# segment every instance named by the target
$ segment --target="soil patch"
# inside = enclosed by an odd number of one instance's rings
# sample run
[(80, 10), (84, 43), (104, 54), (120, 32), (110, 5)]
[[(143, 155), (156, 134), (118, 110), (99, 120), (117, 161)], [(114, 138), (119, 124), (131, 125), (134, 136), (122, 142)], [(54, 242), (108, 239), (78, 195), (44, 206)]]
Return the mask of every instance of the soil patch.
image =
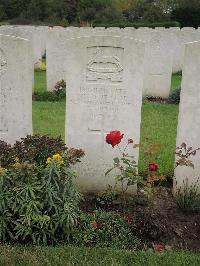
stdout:
[(137, 206), (136, 209), (137, 216), (136, 223), (140, 238), (149, 243), (152, 242), (160, 242), (167, 246), (187, 249), (200, 250), (200, 212), (183, 212), (178, 208), (173, 196), (171, 189), (167, 188), (159, 188), (151, 205), (145, 206)]
[[(170, 188), (160, 187), (155, 194), (154, 198), (151, 203), (147, 203), (142, 197), (142, 196), (138, 198), (134, 204), (129, 204), (124, 212), (131, 212), (136, 218), (136, 229), (137, 235), (142, 241), (144, 243), (151, 247), (153, 243), (160, 243), (164, 245), (169, 248), (179, 248), (193, 250), (200, 250), (200, 212), (184, 212), (180, 210), (177, 206), (173, 196)], [(94, 195), (87, 195), (85, 200), (82, 204), (81, 209), (87, 212), (91, 212), (97, 208), (101, 208), (107, 211), (114, 211), (122, 213), (122, 208), (121, 210), (120, 204), (105, 204), (101, 206), (97, 205), (94, 199)]]

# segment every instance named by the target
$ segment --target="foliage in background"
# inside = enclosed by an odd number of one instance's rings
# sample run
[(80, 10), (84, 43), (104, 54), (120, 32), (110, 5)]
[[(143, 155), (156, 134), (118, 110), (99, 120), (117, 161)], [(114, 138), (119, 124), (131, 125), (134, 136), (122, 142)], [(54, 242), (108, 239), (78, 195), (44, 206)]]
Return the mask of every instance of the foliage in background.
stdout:
[(193, 6), (189, 6), (177, 8), (172, 11), (172, 16), (171, 14), (172, 20), (178, 21), (181, 25), (181, 27), (193, 27), (198, 28), (200, 25), (200, 2), (198, 7)]
[(139, 244), (139, 240), (135, 237), (135, 225), (133, 217), (129, 213), (122, 216), (120, 214), (113, 212), (95, 211), (92, 213), (82, 213), (78, 221), (78, 225), (73, 233), (72, 237), (72, 241), (75, 245), (80, 246), (108, 247), (123, 249), (132, 249), (137, 248)]
[(145, 23), (147, 27), (149, 23), (161, 23), (160, 26), (164, 26), (166, 22), (176, 21), (181, 23), (182, 26), (199, 26), (199, 0), (121, 0), (0, 0), (0, 21), (7, 21), (13, 24), (41, 24), (66, 26), (70, 25), (94, 25), (99, 26), (104, 24), (108, 26), (114, 23), (116, 27), (123, 22), (123, 27), (129, 23)]
[(118, 22), (123, 20), (123, 16), (121, 12), (117, 7), (116, 3), (112, 0), (79, 0), (78, 7), (77, 17), (80, 22), (85, 21), (95, 23), (111, 23), (116, 21)]

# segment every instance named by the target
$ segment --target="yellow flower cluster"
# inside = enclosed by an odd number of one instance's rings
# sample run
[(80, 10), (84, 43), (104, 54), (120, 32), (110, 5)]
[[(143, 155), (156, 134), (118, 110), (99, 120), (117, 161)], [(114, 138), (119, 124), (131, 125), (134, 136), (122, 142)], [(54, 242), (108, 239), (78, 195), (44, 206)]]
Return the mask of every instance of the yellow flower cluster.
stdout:
[(47, 164), (51, 164), (53, 162), (51, 161), (56, 161), (57, 162), (61, 165), (62, 164), (64, 164), (64, 162), (61, 155), (60, 154), (57, 154), (53, 155), (54, 156), (48, 158), (46, 162)]
[(40, 68), (40, 70), (45, 71), (46, 70), (46, 66), (44, 62), (42, 62)]
[(7, 169), (0, 167), (0, 175), (4, 175), (7, 171)]

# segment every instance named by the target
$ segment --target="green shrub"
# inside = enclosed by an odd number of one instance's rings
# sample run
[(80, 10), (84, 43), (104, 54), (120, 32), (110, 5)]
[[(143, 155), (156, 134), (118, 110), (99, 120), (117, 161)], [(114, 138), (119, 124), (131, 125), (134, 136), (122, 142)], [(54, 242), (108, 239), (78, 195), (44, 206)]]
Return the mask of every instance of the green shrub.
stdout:
[(14, 163), (15, 157), (15, 153), (14, 155), (13, 149), (10, 145), (5, 142), (1, 140), (0, 141), (0, 165), (1, 167), (5, 167), (13, 163)]
[(52, 102), (59, 101), (65, 101), (66, 95), (66, 91), (64, 90), (60, 90), (57, 92), (58, 91), (54, 91), (34, 92), (33, 96), (33, 100), (36, 101), (48, 101)]
[[(73, 181), (76, 176), (71, 165), (78, 161), (77, 157), (81, 157), (84, 153), (73, 149), (61, 154), (54, 154), (53, 156), (46, 158), (46, 165), (40, 165), (34, 156), (34, 160), (30, 162), (17, 159), (14, 164), (6, 168), (0, 168), (0, 241), (24, 243), (43, 244), (54, 243), (58, 241), (68, 241), (71, 232), (77, 223), (79, 215), (79, 210), (78, 205), (81, 198), (81, 194), (76, 189)], [(27, 146), (31, 148), (30, 141)], [(38, 145), (42, 143), (40, 138)], [(44, 142), (43, 147), (46, 146)], [(24, 147), (24, 153), (26, 149)]]
[[(54, 87), (54, 91), (50, 91), (34, 92), (33, 96), (33, 100), (38, 101), (49, 101), (53, 102), (58, 101), (65, 101), (66, 97), (66, 82), (63, 80), (61, 80), (57, 82)], [(37, 70), (40, 71), (41, 71), (41, 69)]]
[(170, 93), (168, 100), (169, 103), (175, 104), (179, 104), (180, 100), (181, 87), (179, 87), (177, 88)]
[(198, 180), (194, 183), (190, 185), (188, 183), (188, 179), (185, 179), (187, 180), (183, 182), (183, 186), (177, 189), (175, 196), (177, 204), (180, 209), (184, 211), (200, 211), (200, 189), (199, 180)]
[(118, 200), (120, 195), (118, 191), (110, 185), (108, 185), (106, 189), (100, 192), (96, 195), (94, 199), (96, 204), (97, 208), (100, 207), (100, 208), (103, 207), (108, 208), (113, 205), (113, 203), (117, 201)]
[(136, 248), (139, 244), (139, 240), (135, 236), (135, 227), (132, 218), (129, 214), (125, 214), (123, 218), (120, 214), (113, 212), (95, 211), (92, 213), (82, 213), (78, 222), (78, 225), (72, 235), (72, 242), (79, 246), (91, 246), (100, 247), (125, 248)]
[(52, 156), (57, 153), (65, 153), (70, 163), (74, 163), (78, 162), (80, 158), (84, 155), (83, 151), (71, 148), (72, 149), (68, 149), (61, 138), (62, 137), (52, 138), (46, 135), (33, 135), (35, 136), (28, 135), (27, 137), (23, 138), (19, 141), (18, 141), (12, 146), (0, 140), (0, 147), (1, 151), (0, 160), (0, 166), (6, 168), (14, 164), (16, 157), (21, 163), (26, 161), (38, 165), (45, 165), (47, 158)]
[(46, 135), (35, 135), (33, 136), (29, 135), (25, 138), (22, 138), (21, 141), (18, 141), (14, 144), (13, 149), (15, 157), (19, 158), (20, 162), (29, 161), (29, 162), (33, 162), (39, 165), (42, 164), (44, 165), (46, 163), (46, 159), (54, 154), (58, 153), (62, 153), (68, 150), (67, 149), (67, 148), (61, 138), (62, 137), (52, 138)]

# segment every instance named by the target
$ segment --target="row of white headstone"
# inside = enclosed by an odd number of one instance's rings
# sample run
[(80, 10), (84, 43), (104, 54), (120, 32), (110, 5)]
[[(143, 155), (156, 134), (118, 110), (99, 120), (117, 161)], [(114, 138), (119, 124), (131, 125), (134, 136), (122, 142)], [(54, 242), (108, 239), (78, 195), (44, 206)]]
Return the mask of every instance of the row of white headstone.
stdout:
[[(65, 75), (68, 83), (66, 110), (66, 142), (68, 146), (82, 149), (86, 152), (86, 156), (78, 166), (78, 183), (82, 191), (97, 191), (105, 188), (106, 184), (113, 182), (113, 177), (105, 177), (104, 173), (111, 165), (113, 157), (118, 156), (118, 151), (105, 143), (105, 135), (112, 130), (119, 130), (125, 134), (127, 138), (133, 138), (136, 144), (140, 142), (140, 131), (142, 96), (145, 66), (145, 43), (128, 37), (119, 37), (93, 35), (89, 37), (82, 37), (69, 39), (66, 44), (66, 55), (68, 62), (65, 67)], [(32, 133), (32, 81), (34, 72), (32, 61), (32, 46), (30, 41), (15, 37), (0, 35), (0, 139), (12, 144), (20, 138)], [(177, 139), (177, 146), (184, 142), (194, 147), (200, 147), (200, 141), (199, 137), (200, 129), (200, 42), (194, 42), (186, 45), (183, 69), (183, 77)], [(189, 177), (192, 182), (200, 175), (200, 155), (193, 158), (195, 167), (186, 169), (179, 167), (176, 171), (176, 176), (180, 182), (184, 178)], [(135, 150), (133, 154), (137, 162), (139, 152)], [(126, 140), (121, 144), (125, 144)]]
[(117, 28), (110, 28), (106, 29), (100, 27), (96, 28), (86, 27), (81, 28), (75, 27), (69, 27), (65, 28), (61, 27), (33, 26), (14, 26), (6, 25), (0, 27), (0, 33), (2, 34), (15, 36), (27, 39), (31, 41), (33, 52), (33, 63), (35, 67), (39, 67), (43, 56), (46, 50), (47, 78), (47, 90), (51, 91), (54, 90), (57, 82), (66, 79), (65, 74), (65, 66), (69, 64), (66, 50), (68, 39), (84, 36), (91, 36), (96, 35), (125, 37), (137, 39), (145, 42), (146, 46), (145, 55), (145, 67), (144, 72), (143, 95), (157, 97), (167, 98), (170, 92), (172, 72), (174, 73), (182, 70), (184, 57), (184, 44), (186, 43), (200, 40), (200, 29), (188, 28), (171, 28), (167, 29), (162, 27), (153, 29), (147, 28), (141, 28), (137, 29), (133, 28), (127, 28), (123, 29)]
[(66, 50), (68, 39), (84, 36), (102, 35), (100, 36), (111, 36), (115, 37), (118, 36), (137, 39), (146, 43), (145, 58), (144, 80), (143, 89), (143, 95), (157, 97), (168, 98), (170, 92), (172, 72), (174, 73), (182, 70), (184, 54), (184, 44), (190, 42), (200, 40), (200, 29), (195, 30), (194, 28), (184, 28), (180, 30), (179, 28), (172, 28), (168, 29), (162, 28), (155, 29), (143, 28), (136, 29), (132, 28), (118, 29), (120, 28), (68, 28), (56, 27), (49, 30), (47, 37), (48, 38), (46, 50), (47, 66), (47, 89), (51, 91), (55, 89), (55, 84), (59, 81), (63, 79), (65, 80), (65, 67), (69, 62), (67, 56), (68, 51)]

